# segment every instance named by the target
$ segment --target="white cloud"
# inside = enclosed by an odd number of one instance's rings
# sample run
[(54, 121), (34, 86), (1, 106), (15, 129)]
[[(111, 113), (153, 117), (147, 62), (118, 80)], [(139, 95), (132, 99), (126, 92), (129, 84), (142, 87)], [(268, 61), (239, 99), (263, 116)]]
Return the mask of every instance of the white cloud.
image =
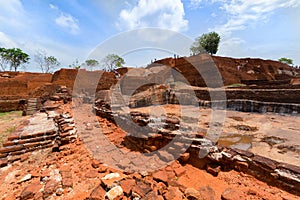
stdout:
[(188, 21), (184, 18), (185, 14), (183, 5), (180, 0), (161, 0), (158, 2), (155, 0), (139, 0), (137, 5), (130, 9), (123, 9), (120, 13), (120, 19), (118, 24), (121, 28), (130, 29), (150, 27), (156, 27), (173, 30), (174, 31), (183, 31), (187, 29), (188, 25)]
[(59, 10), (57, 6), (53, 4), (49, 4), (49, 7), (54, 10)]
[(237, 0), (232, 0), (228, 1), (220, 0), (214, 0), (214, 2), (218, 2), (222, 4), (221, 9), (225, 11), (228, 15), (228, 20), (225, 24), (214, 27), (213, 29), (219, 32), (226, 37), (226, 36), (230, 36), (233, 31), (239, 30), (243, 30), (249, 25), (263, 22), (269, 18), (267, 17), (276, 10), (280, 8), (296, 7), (300, 5), (300, 1), (296, 0)]
[(14, 15), (16, 15), (20, 13), (21, 12), (23, 12), (23, 8), (22, 4), (20, 0), (11, 0), (7, 1), (0, 1), (0, 5), (1, 15), (9, 13), (13, 16)]
[(28, 68), (28, 70), (35, 71), (39, 71), (33, 58), (36, 53), (37, 50), (42, 50), (46, 51), (47, 55), (55, 56), (60, 62), (62, 67), (66, 67), (70, 64), (76, 59), (80, 61), (84, 60), (89, 49), (82, 47), (67, 44), (56, 41), (52, 39), (47, 38), (43, 38), (43, 40), (38, 42), (29, 40), (23, 41), (21, 42), (23, 43), (18, 46), (25, 52), (30, 55), (31, 59)]
[(246, 49), (245, 49), (242, 47), (246, 42), (243, 40), (237, 37), (232, 37), (225, 40), (222, 40), (222, 41), (219, 48), (219, 54), (224, 55), (233, 55), (239, 57), (240, 57), (246, 54)]
[(10, 48), (15, 47), (19, 46), (8, 36), (4, 33), (0, 31), (0, 47)]
[(63, 13), (61, 13), (59, 17), (55, 19), (56, 24), (64, 28), (69, 29), (72, 34), (76, 34), (78, 33), (80, 29), (79, 30), (78, 20), (69, 14)]
[(40, 38), (42, 39), (35, 38), (34, 40), (30, 39), (23, 39), (13, 38), (4, 33), (0, 31), (0, 47), (11, 48), (18, 48), (22, 49), (25, 53), (29, 54), (31, 59), (29, 64), (26, 66), (27, 70), (32, 71), (40, 71), (33, 59), (35, 54), (37, 50), (45, 50), (49, 56), (50, 55), (54, 56), (61, 62), (62, 66), (67, 66), (73, 62), (75, 58), (76, 58), (82, 61), (86, 58), (89, 49), (82, 47), (74, 46), (66, 44), (47, 38)]
[[(32, 71), (39, 71), (36, 64), (32, 58), (38, 49), (46, 50), (48, 55), (52, 55), (58, 58), (62, 65), (62, 66), (66, 66), (74, 61), (74, 59), (84, 60), (88, 52), (89, 48), (82, 46), (78, 46), (59, 41), (55, 38), (50, 37), (42, 31), (40, 31), (40, 24), (43, 28), (43, 25), (48, 22), (40, 19), (36, 19), (37, 17), (23, 6), (22, 2), (26, 3), (21, 0), (0, 0), (0, 22), (1, 26), (0, 31), (0, 47), (11, 48), (20, 48), (26, 53), (30, 55), (31, 59), (27, 67), (27, 70)], [(79, 31), (78, 21), (74, 17), (59, 10), (57, 6), (52, 4), (52, 7), (49, 3), (49, 8), (56, 12), (57, 20), (53, 19), (56, 22), (61, 26), (68, 29), (75, 34)]]
[(213, 14), (212, 12), (210, 16), (214, 18), (217, 17), (217, 14), (213, 12)]
[(76, 34), (78, 33), (80, 29), (79, 27), (78, 20), (74, 17), (71, 15), (67, 13), (62, 12), (57, 6), (53, 4), (49, 4), (49, 7), (54, 10), (58, 11), (61, 14), (55, 20), (56, 24), (64, 28), (69, 30), (72, 34)]
[(199, 3), (198, 6), (204, 3), (219, 3), (221, 11), (225, 12), (225, 15), (227, 15), (227, 19), (225, 23), (214, 27), (209, 30), (218, 32), (221, 36), (222, 40), (221, 39), (220, 49), (219, 53), (223, 55), (232, 55), (239, 56), (245, 53), (244, 49), (246, 41), (243, 40), (234, 36), (234, 32), (247, 29), (249, 27), (264, 23), (269, 20), (271, 15), (277, 10), (283, 8), (289, 8), (296, 7), (300, 5), (300, 1), (296, 0), (214, 0), (209, 2), (208, 0), (191, 0)]
[(203, 2), (203, 0), (190, 0), (190, 3), (189, 8), (194, 9), (199, 8)]
[(27, 18), (26, 13), (23, 8), (22, 2), (19, 0), (12, 0), (6, 1), (2, 0), (1, 2), (0, 0), (0, 21), (1, 27), (6, 26), (12, 27), (16, 27), (21, 29), (25, 27), (28, 21), (28, 16)]

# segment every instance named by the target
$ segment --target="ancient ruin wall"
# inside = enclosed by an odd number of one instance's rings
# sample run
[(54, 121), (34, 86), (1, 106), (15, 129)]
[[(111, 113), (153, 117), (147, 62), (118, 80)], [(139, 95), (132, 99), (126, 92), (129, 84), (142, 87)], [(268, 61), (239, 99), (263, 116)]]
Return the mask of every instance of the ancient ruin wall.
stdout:
[[(212, 175), (217, 176), (220, 169), (225, 171), (234, 169), (253, 176), (269, 184), (283, 189), (296, 195), (300, 195), (300, 168), (297, 166), (278, 162), (262, 156), (253, 154), (252, 152), (220, 146), (205, 138), (203, 134), (193, 133), (187, 133), (184, 131), (180, 131), (180, 120), (173, 118), (169, 118), (163, 119), (164, 124), (163, 131), (149, 128), (153, 126), (145, 126), (151, 122), (148, 114), (137, 112), (132, 112), (129, 119), (121, 113), (114, 112), (107, 108), (107, 104), (99, 104), (95, 109), (97, 115), (107, 119), (115, 124), (115, 119), (119, 123), (130, 124), (131, 120), (141, 127), (143, 127), (144, 132), (136, 128), (133, 130), (124, 130), (126, 131), (130, 131), (131, 134), (126, 136), (124, 143), (128, 148), (146, 153), (154, 152), (159, 149), (160, 149), (166, 145), (176, 137), (182, 138), (176, 142), (175, 148), (182, 148), (187, 149), (188, 155), (181, 155), (179, 159), (185, 159), (185, 163), (189, 158), (189, 162), (201, 168), (206, 168), (208, 172), (214, 174)], [(170, 147), (167, 153), (169, 158), (173, 158), (177, 151), (174, 147)], [(162, 157), (158, 152), (158, 156), (162, 159), (166, 158), (166, 156)], [(150, 130), (145, 132), (145, 128), (146, 127)], [(141, 137), (142, 133), (146, 137)], [(188, 148), (186, 144), (191, 144)], [(131, 127), (130, 125), (122, 127)], [(155, 134), (146, 134), (149, 133), (157, 133)], [(167, 162), (170, 160), (163, 160)]]
[[(21, 72), (0, 72), (0, 111), (6, 111), (22, 109), (22, 103), (32, 94), (37, 94), (43, 90), (51, 95), (51, 86), (48, 84), (67, 86), (72, 91), (78, 71), (77, 69), (62, 69), (52, 74), (33, 73)], [(212, 58), (221, 73), (225, 85), (255, 81), (258, 83), (264, 81), (274, 81), (270, 83), (273, 89), (275, 81), (285, 84), (285, 89), (293, 86), (286, 86), (289, 81), (296, 73), (296, 69), (292, 68), (287, 65), (274, 61), (258, 59), (238, 59), (213, 56)], [(175, 81), (186, 82), (186, 80), (193, 86), (205, 87), (206, 85), (201, 75), (185, 58), (172, 59), (172, 57), (157, 61), (148, 67), (149, 69), (160, 64), (172, 66), (177, 72), (171, 71)], [(271, 92), (267, 91), (250, 91), (246, 90), (236, 91), (228, 91), (226, 93), (228, 99), (244, 99), (270, 102), (275, 100), (275, 102), (294, 103), (299, 103), (299, 92), (292, 91), (288, 90), (279, 92), (275, 91)], [(113, 72), (102, 72), (102, 74), (97, 86), (97, 91), (104, 90), (108, 90), (119, 81)], [(80, 70), (81, 73), (86, 74), (88, 78), (84, 80), (80, 80), (80, 85), (87, 86), (92, 83), (90, 77), (94, 76), (95, 72)], [(204, 64), (213, 60), (202, 59), (201, 54), (187, 58), (200, 65), (205, 61)], [(202, 100), (210, 100), (206, 91), (197, 91), (197, 96)], [(123, 89), (129, 88), (131, 83), (137, 83), (138, 77), (131, 77), (130, 81), (127, 81)], [(122, 68), (117, 70), (121, 77), (129, 71), (128, 68)], [(149, 89), (149, 87), (142, 84), (137, 90)], [(82, 92), (93, 93), (96, 91), (89, 91), (88, 87), (85, 87), (87, 91)], [(150, 78), (147, 82), (158, 82)], [(140, 81), (145, 82), (144, 76)], [(165, 70), (167, 74), (171, 70)], [(262, 87), (269, 87), (269, 85), (265, 85)], [(296, 84), (292, 87), (298, 87)], [(291, 82), (295, 84), (295, 80)], [(274, 88), (282, 88), (280, 86)]]
[[(95, 83), (91, 83), (94, 79), (94, 81), (98, 81), (97, 91), (102, 90), (109, 90), (112, 85), (116, 84), (117, 81), (114, 73), (112, 72), (96, 71), (88, 71), (84, 69), (79, 69), (81, 70), (75, 69), (61, 69), (53, 74), (52, 81), (50, 81), (54, 84), (67, 86), (69, 89), (73, 90), (74, 83), (77, 77), (78, 73), (80, 73), (81, 80), (77, 80), (80, 85), (82, 85), (82, 89), (84, 86), (87, 90), (89, 88), (87, 86)], [(124, 70), (121, 71), (124, 73)], [(100, 79), (97, 78), (100, 77)]]
[[(240, 83), (244, 80), (283, 80), (290, 79), (297, 74), (297, 70), (285, 64), (276, 61), (259, 59), (248, 58), (238, 59), (226, 57), (212, 56), (212, 60), (218, 68), (222, 76), (225, 85), (229, 85), (233, 84)], [(196, 55), (188, 58), (184, 57), (175, 59), (171, 58), (168, 58), (157, 61), (154, 63), (157, 64), (168, 65), (179, 71), (189, 82), (193, 86), (205, 87), (206, 85), (201, 77), (198, 72), (188, 60), (201, 60), (202, 55)], [(177, 80), (180, 81), (180, 79)]]
[(50, 83), (52, 76), (51, 74), (32, 73), (24, 72), (1, 72), (0, 75), (0, 112), (4, 112), (16, 110), (22, 110), (30, 92), (48, 83)]

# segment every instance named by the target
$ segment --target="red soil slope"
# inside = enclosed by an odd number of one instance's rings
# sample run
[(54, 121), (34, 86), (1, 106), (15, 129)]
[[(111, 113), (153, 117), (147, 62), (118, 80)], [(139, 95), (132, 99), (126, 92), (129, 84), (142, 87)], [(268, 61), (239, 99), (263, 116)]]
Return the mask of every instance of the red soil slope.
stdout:
[(210, 57), (204, 54), (205, 55), (199, 55), (188, 57), (184, 57), (176, 59), (170, 58), (163, 59), (155, 62), (155, 64), (159, 64), (168, 65), (172, 67), (178, 71), (193, 85), (202, 87), (206, 86), (204, 82), (199, 73), (192, 64), (201, 64), (197, 61), (203, 61), (211, 65), (216, 65), (224, 81), (224, 85), (228, 85), (232, 84), (241, 83), (246, 80), (265, 80), (270, 81), (287, 80), (297, 75), (297, 70), (285, 64), (276, 61), (249, 58), (238, 59), (225, 57), (214, 56)]

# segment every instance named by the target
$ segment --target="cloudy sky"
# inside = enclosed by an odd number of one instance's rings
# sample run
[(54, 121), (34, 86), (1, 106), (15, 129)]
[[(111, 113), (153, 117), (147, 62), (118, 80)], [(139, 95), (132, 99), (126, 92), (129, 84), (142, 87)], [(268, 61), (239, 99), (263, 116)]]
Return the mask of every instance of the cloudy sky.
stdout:
[[(295, 64), (300, 65), (300, 31), (299, 27), (300, 7), (300, 0), (130, 0), (124, 1), (116, 0), (0, 0), (0, 47), (18, 47), (33, 57), (37, 50), (42, 50), (58, 58), (63, 66), (67, 66), (77, 59), (81, 62), (88, 58), (95, 48), (115, 36), (124, 32), (141, 28), (156, 27), (177, 32), (184, 35), (192, 40), (204, 33), (215, 31), (221, 35), (222, 40), (217, 55), (236, 57), (259, 57), (265, 59), (277, 59), (281, 57), (293, 58)], [(166, 52), (152, 51), (148, 49), (143, 53), (135, 53), (124, 55), (128, 65), (135, 66), (150, 62), (150, 58), (168, 56)], [(37, 71), (33, 58), (27, 69), (31, 71)], [(150, 37), (155, 40), (155, 37), (143, 34), (144, 38)], [(128, 41), (120, 42), (126, 46)], [(188, 50), (184, 55), (189, 55)]]

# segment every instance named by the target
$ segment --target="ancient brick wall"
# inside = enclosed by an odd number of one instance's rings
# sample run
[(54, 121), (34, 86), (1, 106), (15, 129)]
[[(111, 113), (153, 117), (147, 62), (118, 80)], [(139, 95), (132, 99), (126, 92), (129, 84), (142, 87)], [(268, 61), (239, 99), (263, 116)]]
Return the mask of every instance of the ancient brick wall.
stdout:
[[(222, 76), (225, 85), (229, 85), (233, 84), (240, 83), (244, 80), (283, 80), (290, 79), (297, 74), (297, 70), (285, 64), (276, 61), (250, 58), (238, 59), (226, 57), (212, 56), (209, 62), (213, 65), (217, 66)], [(197, 56), (188, 57), (176, 58), (178, 59), (169, 58), (163, 59), (155, 62), (155, 64), (160, 64), (172, 66), (173, 68), (177, 70), (188, 80), (191, 85), (196, 86), (205, 87), (206, 85), (201, 76), (192, 64), (194, 64), (203, 59), (203, 55), (195, 55)], [(182, 79), (178, 79), (179, 82)], [(188, 61), (193, 61), (192, 63)]]
[(23, 110), (25, 101), (28, 97), (30, 92), (48, 83), (50, 83), (52, 76), (51, 74), (32, 73), (24, 72), (1, 72), (0, 75), (0, 112), (5, 112), (15, 110)]

